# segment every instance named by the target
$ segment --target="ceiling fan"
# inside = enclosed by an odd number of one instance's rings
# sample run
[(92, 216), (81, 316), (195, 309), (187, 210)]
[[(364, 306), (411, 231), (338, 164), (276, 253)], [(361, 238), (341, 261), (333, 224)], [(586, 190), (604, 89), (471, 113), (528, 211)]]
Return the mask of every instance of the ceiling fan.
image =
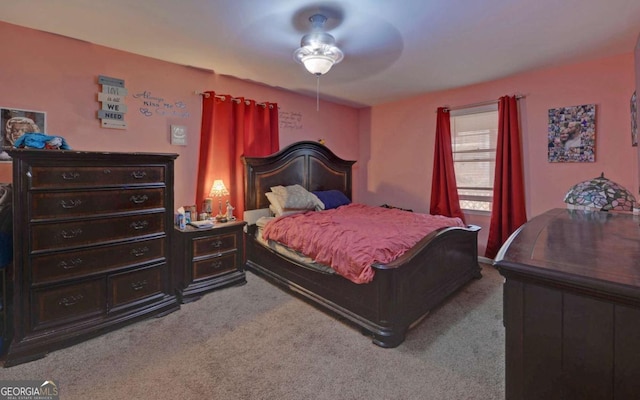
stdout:
[(324, 30), (324, 26), (327, 19), (326, 15), (319, 14), (315, 14), (309, 17), (312, 29), (310, 33), (304, 35), (301, 40), (301, 47), (294, 51), (294, 58), (297, 62), (302, 63), (309, 72), (317, 76), (325, 75), (331, 69), (333, 65), (341, 62), (344, 57), (342, 50), (336, 46), (335, 38)]

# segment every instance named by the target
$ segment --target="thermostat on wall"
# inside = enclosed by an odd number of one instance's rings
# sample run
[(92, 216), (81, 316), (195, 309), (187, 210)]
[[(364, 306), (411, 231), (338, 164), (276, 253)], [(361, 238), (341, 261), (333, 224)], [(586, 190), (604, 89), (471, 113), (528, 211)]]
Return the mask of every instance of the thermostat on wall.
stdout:
[(185, 126), (171, 125), (171, 145), (178, 145), (187, 146), (187, 129)]

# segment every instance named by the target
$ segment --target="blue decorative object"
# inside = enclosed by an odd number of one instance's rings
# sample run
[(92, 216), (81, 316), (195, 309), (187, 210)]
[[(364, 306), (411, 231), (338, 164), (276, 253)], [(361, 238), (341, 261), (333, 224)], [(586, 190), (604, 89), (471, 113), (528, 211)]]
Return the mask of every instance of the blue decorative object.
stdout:
[(323, 203), (325, 207), (325, 210), (336, 208), (340, 206), (350, 204), (351, 201), (345, 194), (338, 190), (328, 190), (326, 191), (313, 191), (312, 193), (316, 195)]
[(41, 133), (26, 133), (14, 142), (14, 147), (17, 148), (24, 148), (22, 147), (41, 149), (58, 149), (69, 150), (70, 148), (66, 142), (65, 139), (60, 136), (52, 136)]

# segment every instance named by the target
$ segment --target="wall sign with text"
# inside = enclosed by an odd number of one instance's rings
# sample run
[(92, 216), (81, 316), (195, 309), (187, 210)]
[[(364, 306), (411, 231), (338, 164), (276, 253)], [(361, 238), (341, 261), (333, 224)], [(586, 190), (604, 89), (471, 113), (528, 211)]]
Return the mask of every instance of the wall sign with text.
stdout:
[(139, 102), (139, 112), (146, 117), (160, 116), (176, 118), (188, 118), (190, 115), (185, 102), (181, 100), (172, 100), (156, 94), (149, 90), (132, 92), (132, 97)]
[(301, 112), (279, 111), (279, 129), (299, 130), (303, 129), (303, 117)]
[(122, 129), (126, 129), (127, 125), (124, 117), (127, 111), (127, 106), (125, 100), (127, 94), (127, 90), (124, 86), (124, 80), (120, 79), (103, 76), (98, 76), (98, 82), (102, 88), (100, 93), (98, 93), (98, 100), (101, 104), (101, 108), (98, 112), (98, 117), (101, 121), (102, 128)]

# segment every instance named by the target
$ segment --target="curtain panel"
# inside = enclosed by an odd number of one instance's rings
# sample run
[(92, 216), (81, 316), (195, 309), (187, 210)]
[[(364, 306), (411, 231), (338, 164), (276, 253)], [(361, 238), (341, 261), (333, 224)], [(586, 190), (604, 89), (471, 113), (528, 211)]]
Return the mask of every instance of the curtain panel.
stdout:
[[(209, 195), (209, 191), (215, 179), (222, 179), (229, 190), (228, 200), (235, 207), (234, 216), (241, 218), (244, 211), (244, 172), (240, 156), (265, 156), (279, 151), (279, 138), (278, 107), (276, 103), (264, 103), (258, 104), (253, 100), (248, 100), (227, 95), (218, 96), (212, 91), (203, 93), (201, 136), (196, 191), (196, 205), (200, 211), (205, 200)], [(214, 197), (213, 204), (215, 214), (220, 199)], [(222, 198), (223, 203), (227, 200)]]
[(436, 131), (435, 140), (434, 161), (432, 177), (432, 185), (430, 203), (430, 213), (452, 217), (460, 217), (464, 223), (464, 215), (460, 206), (455, 174), (452, 152), (450, 121), (450, 116), (447, 109), (440, 107), (437, 111)]
[(502, 245), (514, 231), (527, 221), (525, 205), (525, 195), (518, 114), (517, 100), (515, 96), (504, 96), (499, 99), (498, 114), (499, 119), (492, 209), (488, 239), (485, 256), (490, 259), (494, 258)]

